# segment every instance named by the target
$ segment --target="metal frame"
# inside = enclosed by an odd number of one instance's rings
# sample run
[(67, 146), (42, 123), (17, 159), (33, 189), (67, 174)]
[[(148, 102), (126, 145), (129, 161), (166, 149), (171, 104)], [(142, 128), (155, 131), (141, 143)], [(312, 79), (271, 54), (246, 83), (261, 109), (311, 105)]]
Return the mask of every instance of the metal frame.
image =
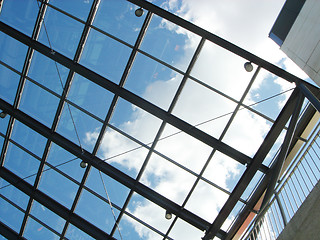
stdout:
[[(290, 150), (291, 140), (296, 131), (295, 127), (302, 104), (302, 96), (306, 97), (319, 112), (320, 104), (317, 97), (318, 89), (282, 69), (211, 33), (144, 0), (128, 0), (131, 2), (149, 11), (134, 46), (126, 43), (92, 26), (96, 11), (100, 1), (95, 0), (92, 6), (86, 22), (78, 19), (67, 13), (63, 13), (85, 24), (74, 58), (70, 59), (37, 41), (46, 7), (51, 5), (46, 1), (42, 0), (38, 17), (33, 34), (31, 38), (0, 21), (0, 30), (24, 44), (28, 46), (28, 52), (20, 79), (18, 90), (13, 106), (0, 99), (0, 108), (10, 115), (9, 126), (6, 134), (4, 147), (0, 155), (2, 161), (5, 157), (15, 118), (48, 139), (34, 185), (29, 184), (3, 167), (1, 162), (0, 176), (30, 196), (24, 219), (18, 234), (0, 222), (0, 233), (14, 238), (21, 239), (29, 216), (33, 201), (36, 200), (65, 219), (66, 223), (62, 232), (61, 239), (65, 237), (70, 222), (97, 239), (112, 239), (117, 227), (130, 201), (132, 194), (136, 192), (177, 216), (163, 237), (167, 238), (177, 219), (180, 218), (206, 233), (203, 239), (210, 239), (216, 236), (222, 239), (229, 239), (237, 230), (245, 220), (249, 212), (253, 210), (257, 202), (267, 187), (269, 181), (271, 181), (262, 207), (268, 202), (270, 193), (279, 174), (284, 159)], [(139, 181), (152, 153), (156, 152), (155, 147), (167, 122), (168, 123), (213, 148), (207, 161), (185, 200), (183, 204), (180, 206), (140, 183)], [(240, 107), (244, 106), (243, 101), (261, 67), (290, 82), (294, 82), (297, 86), (254, 157), (250, 157), (222, 142), (224, 136)], [(96, 155), (107, 127), (111, 127), (110, 120), (119, 97), (124, 99), (157, 117), (163, 121), (152, 144), (148, 149), (148, 154), (136, 179), (132, 178), (98, 158)], [(86, 151), (79, 145), (72, 142), (55, 132), (64, 105), (69, 103), (66, 99), (75, 72), (115, 94), (109, 109), (98, 138), (92, 153)], [(40, 123), (18, 109), (21, 96), (34, 50), (63, 65), (70, 70), (57, 110), (52, 127), (49, 128)], [(225, 49), (258, 65), (258, 67), (240, 101), (236, 101), (215, 89), (190, 76), (191, 70), (206, 39)], [(230, 194), (229, 198), (212, 224), (195, 215), (184, 208), (214, 154), (217, 150), (242, 164), (247, 166), (247, 168), (236, 186)], [(171, 114), (177, 100), (188, 78), (199, 83), (237, 103), (236, 108), (219, 139), (213, 137)], [(109, 235), (75, 214), (74, 212), (92, 166), (106, 174), (131, 189), (124, 205), (120, 210), (120, 214)], [(153, 13), (201, 36), (201, 40), (185, 73), (139, 49), (151, 19)], [(123, 87), (138, 52), (184, 75), (183, 79), (167, 112), (127, 90)], [(82, 179), (70, 211), (37, 189), (52, 141), (89, 164)], [(91, 27), (132, 48), (132, 51), (121, 79), (118, 85), (88, 69), (78, 63)], [(288, 121), (292, 117), (281, 155), (278, 159), (277, 163), (270, 168), (261, 164)], [(227, 233), (221, 230), (222, 225), (238, 201), (244, 202), (246, 206), (233, 226)], [(242, 194), (257, 171), (267, 174), (248, 202), (241, 199)], [(299, 100), (299, 104), (295, 106)]]

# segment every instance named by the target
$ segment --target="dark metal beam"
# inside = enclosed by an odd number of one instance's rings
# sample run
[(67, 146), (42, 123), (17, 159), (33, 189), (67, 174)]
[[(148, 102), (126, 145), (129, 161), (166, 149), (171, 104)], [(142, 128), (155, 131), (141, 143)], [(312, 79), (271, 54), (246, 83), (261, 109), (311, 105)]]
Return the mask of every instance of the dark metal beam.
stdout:
[(9, 227), (0, 221), (0, 234), (6, 238), (12, 240), (24, 240), (26, 239), (20, 236), (19, 235), (19, 234)]
[(237, 55), (246, 59), (251, 62), (252, 62), (274, 74), (290, 82), (295, 82), (297, 83), (303, 80), (282, 69), (259, 57), (247, 51), (224, 39), (199, 27), (194, 24), (183, 19), (157, 6), (156, 6), (151, 3), (144, 0), (128, 0), (128, 1), (156, 14), (157, 15), (172, 22), (177, 25), (190, 31), (208, 40)]
[[(268, 175), (269, 175), (268, 187), (261, 206), (261, 210), (264, 211), (264, 209), (267, 205), (272, 195), (278, 179), (285, 160), (287, 156), (290, 145), (294, 135), (298, 120), (302, 106), (304, 98), (302, 94), (299, 91), (299, 95), (296, 101), (295, 108), (293, 114), (291, 118), (287, 132), (280, 151), (274, 166), (273, 167), (271, 171)], [(260, 216), (263, 213), (259, 213)]]
[[(300, 83), (299, 85), (298, 83), (298, 87), (306, 98), (307, 98), (318, 112), (320, 112), (320, 103), (319, 99), (311, 89), (308, 88), (311, 86), (309, 86), (304, 83)], [(318, 91), (317, 94), (319, 94), (319, 89), (316, 91)]]
[(285, 125), (291, 116), (293, 111), (295, 107), (295, 101), (298, 96), (298, 91), (296, 88), (288, 100), (286, 104), (280, 113), (274, 124), (265, 138), (259, 149), (255, 155), (251, 164), (249, 165), (226, 202), (220, 211), (217, 217), (212, 224), (203, 239), (208, 240), (216, 236), (222, 225), (234, 207), (252, 179), (257, 171), (258, 167), (262, 163), (265, 158), (283, 129)]
[(100, 86), (110, 91), (144, 110), (183, 131), (206, 144), (216, 149), (226, 155), (234, 159), (242, 164), (247, 164), (251, 163), (251, 158), (237, 150), (211, 136), (182, 120), (167, 112), (153, 104), (138, 96), (107, 79), (68, 58), (61, 54), (52, 50), (46, 46), (32, 39), (26, 35), (16, 30), (4, 23), (0, 21), (0, 30), (19, 41), (29, 46), (55, 61), (76, 72), (82, 76), (94, 82)]
[(114, 239), (106, 233), (81, 217), (74, 213), (71, 213), (69, 209), (59, 203), (42, 192), (38, 190), (33, 188), (33, 186), (5, 168), (0, 166), (0, 176), (5, 180), (29, 196), (61, 217), (69, 221), (74, 225), (94, 238), (103, 240), (108, 239)]
[(50, 140), (71, 153), (119, 182), (129, 188), (163, 208), (168, 210), (193, 226), (203, 231), (208, 229), (211, 224), (198, 216), (185, 209), (181, 209), (179, 205), (161, 195), (155, 191), (142, 184), (119, 170), (83, 149), (74, 143), (55, 132), (52, 132), (49, 128), (18, 109), (15, 109), (9, 104), (0, 98), (0, 108), (5, 111), (13, 117), (24, 124)]

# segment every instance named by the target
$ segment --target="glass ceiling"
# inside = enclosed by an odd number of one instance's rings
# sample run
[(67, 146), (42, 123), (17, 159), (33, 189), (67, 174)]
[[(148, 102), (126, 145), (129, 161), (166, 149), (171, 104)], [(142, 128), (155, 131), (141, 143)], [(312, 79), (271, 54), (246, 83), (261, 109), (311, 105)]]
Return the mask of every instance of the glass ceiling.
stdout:
[[(258, 182), (267, 173), (285, 135), (296, 97), (294, 84), (282, 90), (276, 82), (279, 76), (297, 83), (297, 78), (253, 55), (224, 41), (212, 34), (146, 1), (138, 0), (28, 1), (3, 0), (0, 18), (0, 109), (4, 116), (0, 120), (1, 169), (0, 174), (0, 233), (5, 237), (18, 236), (28, 239), (199, 239), (208, 233), (223, 239), (232, 226), (232, 222), (247, 204)], [(275, 138), (269, 141), (268, 134), (275, 121), (281, 125)], [(242, 68), (247, 59), (253, 63), (254, 69), (250, 74)], [(276, 121), (286, 101), (286, 117)], [(145, 13), (139, 18), (134, 13), (141, 5)], [(171, 219), (165, 219), (165, 211), (173, 215)], [(225, 61), (216, 61), (222, 53)]]

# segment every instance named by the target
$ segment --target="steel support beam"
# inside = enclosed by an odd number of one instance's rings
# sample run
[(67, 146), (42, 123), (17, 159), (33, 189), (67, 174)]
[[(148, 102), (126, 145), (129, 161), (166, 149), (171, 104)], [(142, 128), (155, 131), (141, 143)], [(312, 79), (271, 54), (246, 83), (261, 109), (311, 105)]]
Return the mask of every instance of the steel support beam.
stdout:
[(19, 236), (19, 234), (9, 227), (0, 221), (0, 234), (6, 238), (8, 239), (15, 240), (27, 240), (24, 238)]
[(282, 69), (259, 57), (249, 52), (226, 40), (197, 26), (196, 25), (181, 18), (159, 7), (154, 5), (151, 3), (144, 0), (128, 0), (128, 1), (156, 14), (157, 15), (165, 19), (200, 36), (237, 55), (246, 59), (251, 62), (252, 62), (274, 74), (290, 82), (295, 82), (297, 83), (303, 80)]
[(13, 117), (24, 124), (50, 140), (71, 153), (117, 181), (136, 192), (142, 196), (163, 208), (166, 209), (182, 219), (195, 227), (203, 231), (208, 229), (211, 224), (198, 216), (185, 209), (183, 209), (177, 204), (144, 185), (107, 163), (82, 148), (59, 134), (51, 131), (52, 130), (18, 109), (14, 109), (10, 104), (1, 99), (0, 100), (0, 108)]
[[(300, 83), (299, 85), (298, 83), (298, 87), (306, 98), (307, 98), (318, 112), (320, 112), (320, 102), (318, 97), (312, 92), (305, 83)], [(319, 94), (319, 89), (318, 92)]]
[(225, 204), (220, 211), (217, 217), (212, 224), (203, 239), (207, 240), (211, 239), (216, 236), (222, 225), (229, 215), (250, 182), (252, 178), (253, 178), (259, 167), (265, 158), (283, 129), (285, 125), (291, 116), (295, 107), (295, 103), (298, 96), (298, 91), (299, 90), (295, 89), (288, 100), (286, 104), (280, 113), (274, 124), (265, 138), (259, 149), (255, 155), (251, 164), (247, 168), (242, 176), (231, 194)]
[(262, 203), (261, 208), (262, 212), (258, 214), (260, 215), (264, 215), (262, 213), (267, 205), (274, 191), (275, 186), (278, 179), (284, 162), (287, 156), (290, 145), (294, 135), (298, 120), (302, 106), (304, 98), (302, 94), (299, 92), (298, 97), (296, 101), (295, 108), (291, 118), (287, 132), (280, 151), (276, 161), (271, 171), (268, 175), (269, 175), (268, 187)]
[(0, 176), (5, 180), (17, 188), (37, 201), (41, 204), (57, 214), (58, 215), (63, 218), (70, 221), (74, 225), (94, 238), (103, 240), (108, 239), (114, 239), (106, 233), (81, 217), (74, 213), (70, 212), (70, 210), (42, 192), (38, 190), (33, 188), (34, 187), (4, 167), (0, 167)]
[(22, 33), (2, 22), (0, 22), (0, 30), (24, 44), (32, 48), (55, 61), (97, 84), (102, 87), (110, 91), (155, 116), (170, 124), (202, 142), (216, 149), (226, 155), (243, 164), (250, 164), (252, 160), (250, 157), (211, 136), (182, 120), (153, 104), (114, 83), (91, 70), (75, 62), (61, 54), (53, 50), (37, 41), (34, 40)]

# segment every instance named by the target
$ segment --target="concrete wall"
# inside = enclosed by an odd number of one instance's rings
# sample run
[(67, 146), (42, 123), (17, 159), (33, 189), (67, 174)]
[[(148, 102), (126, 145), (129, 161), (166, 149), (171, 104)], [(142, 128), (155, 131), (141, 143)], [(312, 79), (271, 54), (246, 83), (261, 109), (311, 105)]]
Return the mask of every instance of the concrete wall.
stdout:
[(303, 6), (299, 14), (291, 28), (287, 36), (280, 49), (290, 58), (302, 69), (306, 72), (311, 79), (312, 79), (320, 86), (320, 0), (307, 0)]
[(320, 181), (318, 183), (311, 192), (296, 213), (282, 232), (279, 236), (277, 240), (320, 240)]

